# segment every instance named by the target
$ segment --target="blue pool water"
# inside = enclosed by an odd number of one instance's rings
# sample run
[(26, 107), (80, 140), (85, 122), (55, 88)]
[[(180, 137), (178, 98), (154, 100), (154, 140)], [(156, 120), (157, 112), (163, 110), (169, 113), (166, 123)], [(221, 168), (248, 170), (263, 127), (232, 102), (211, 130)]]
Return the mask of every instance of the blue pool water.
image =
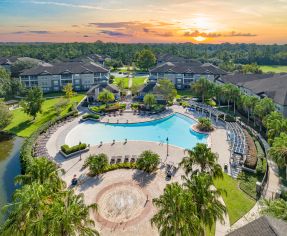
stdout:
[(190, 130), (190, 126), (195, 123), (195, 121), (181, 114), (174, 114), (174, 115), (158, 120), (148, 122), (132, 124), (111, 124), (88, 121), (81, 123), (71, 130), (68, 134), (65, 141), (69, 145), (74, 145), (80, 142), (93, 145), (98, 144), (102, 141), (104, 143), (111, 143), (114, 139), (115, 141), (134, 140), (139, 140), (166, 143), (167, 136), (169, 140), (169, 144), (185, 148), (193, 148), (198, 143), (206, 143), (207, 135), (194, 132)]

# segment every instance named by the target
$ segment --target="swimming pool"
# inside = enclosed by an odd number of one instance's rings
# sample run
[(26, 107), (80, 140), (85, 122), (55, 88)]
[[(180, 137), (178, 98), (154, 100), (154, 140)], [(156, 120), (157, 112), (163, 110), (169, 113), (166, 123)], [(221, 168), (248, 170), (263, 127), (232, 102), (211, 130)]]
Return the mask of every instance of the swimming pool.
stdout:
[(190, 126), (197, 122), (188, 117), (177, 113), (162, 119), (147, 122), (131, 124), (111, 124), (92, 121), (86, 121), (78, 125), (69, 132), (66, 137), (65, 143), (69, 145), (75, 145), (80, 142), (94, 145), (98, 144), (102, 141), (104, 143), (111, 143), (112, 141), (136, 140), (159, 142), (166, 143), (167, 136), (169, 140), (169, 144), (184, 148), (193, 148), (198, 143), (206, 143), (207, 139), (207, 135), (194, 132), (190, 130)]

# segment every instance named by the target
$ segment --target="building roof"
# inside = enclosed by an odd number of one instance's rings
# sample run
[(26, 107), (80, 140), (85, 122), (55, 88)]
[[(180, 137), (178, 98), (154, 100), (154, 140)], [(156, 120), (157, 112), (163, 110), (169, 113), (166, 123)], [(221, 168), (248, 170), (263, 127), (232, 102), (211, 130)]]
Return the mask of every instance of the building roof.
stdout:
[(102, 83), (95, 85), (90, 88), (87, 93), (87, 95), (93, 95), (95, 94), (95, 90), (98, 89), (99, 89), (100, 92), (104, 90), (105, 89), (113, 93), (119, 93), (120, 91), (118, 87), (116, 85), (112, 84), (105, 83)]
[(155, 83), (148, 83), (146, 84), (138, 90), (140, 91), (138, 92), (143, 93), (149, 93), (153, 92), (154, 87), (158, 84)]
[(212, 74), (221, 75), (226, 74), (226, 72), (211, 64), (198, 64), (191, 62), (166, 62), (162, 64), (161, 64), (150, 70), (151, 73), (173, 73), (180, 74), (184, 73), (199, 74)]
[(226, 83), (231, 83), (249, 90), (255, 94), (262, 97), (266, 96), (272, 99), (276, 103), (284, 106), (287, 105), (287, 74), (245, 74), (247, 75), (241, 74), (234, 74), (230, 75), (222, 76), (221, 80)]
[(259, 218), (236, 230), (226, 235), (229, 236), (282, 236), (286, 235), (287, 229), (287, 223), (281, 220), (276, 219), (272, 217), (267, 216), (263, 216)]
[(26, 62), (30, 62), (38, 65), (46, 66), (50, 66), (52, 64), (50, 64), (38, 59), (27, 57), (21, 57), (13, 56), (11, 57), (0, 57), (0, 65), (11, 65), (18, 61)]
[(109, 70), (95, 63), (91, 62), (86, 63), (82, 62), (62, 62), (64, 63), (59, 63), (49, 66), (39, 66), (31, 69), (25, 70), (19, 75), (22, 76), (28, 76), (35, 75), (33, 76), (42, 75), (47, 75), (72, 74), (80, 74), (101, 73), (107, 73), (110, 71)]
[(273, 76), (273, 74), (247, 74), (239, 73), (235, 73), (233, 74), (228, 74), (221, 76), (220, 81), (224, 82), (225, 83), (231, 83), (237, 85), (240, 83), (244, 82), (257, 80), (259, 79), (268, 78)]

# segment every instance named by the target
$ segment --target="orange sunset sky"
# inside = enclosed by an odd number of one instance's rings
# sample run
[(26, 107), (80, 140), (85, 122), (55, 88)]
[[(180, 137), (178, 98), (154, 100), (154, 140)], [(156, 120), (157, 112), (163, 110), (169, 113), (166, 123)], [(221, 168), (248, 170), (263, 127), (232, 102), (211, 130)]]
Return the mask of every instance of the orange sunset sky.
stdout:
[(124, 42), (128, 43), (143, 42), (183, 42), (220, 43), (227, 42), (234, 43), (287, 44), (287, 0), (258, 0), (254, 1), (248, 0), (175, 0), (58, 0), (0, 0), (0, 42), (93, 42), (97, 40), (108, 42)]

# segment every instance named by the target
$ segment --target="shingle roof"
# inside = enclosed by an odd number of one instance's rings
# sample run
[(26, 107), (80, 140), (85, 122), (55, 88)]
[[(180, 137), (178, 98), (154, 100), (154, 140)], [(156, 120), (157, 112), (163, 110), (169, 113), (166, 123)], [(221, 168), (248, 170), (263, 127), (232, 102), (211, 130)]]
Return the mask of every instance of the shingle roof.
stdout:
[(49, 74), (54, 75), (71, 73), (72, 74), (94, 73), (107, 73), (108, 71), (109, 70), (95, 63), (91, 62), (87, 63), (79, 62), (63, 62), (65, 63), (61, 63), (55, 64), (51, 66), (39, 66), (31, 69), (25, 70), (19, 75), (23, 76), (34, 75)]
[(267, 216), (263, 216), (259, 218), (236, 230), (226, 235), (229, 236), (285, 236), (287, 231), (287, 223), (281, 220), (276, 219), (272, 217)]
[(87, 95), (94, 95), (95, 91), (95, 89), (99, 89), (100, 92), (105, 89), (106, 89), (111, 92), (113, 93), (117, 93), (121, 91), (119, 89), (116, 85), (112, 84), (104, 83), (100, 83), (102, 84), (98, 84), (93, 86), (88, 90)]
[(239, 83), (256, 80), (264, 78), (268, 78), (274, 75), (272, 74), (247, 74), (239, 73), (235, 73), (233, 74), (229, 74), (221, 76), (220, 80), (224, 82), (225, 83), (231, 83), (237, 85)]
[(180, 74), (184, 73), (199, 74), (218, 74), (216, 75), (226, 74), (226, 72), (213, 65), (209, 64), (195, 64), (191, 62), (183, 62), (185, 63), (179, 62), (167, 62), (162, 64), (161, 64), (150, 70), (151, 73), (175, 73)]
[(154, 88), (156, 85), (156, 83), (149, 83), (145, 84), (141, 89), (140, 87), (139, 92), (146, 93), (152, 92)]

